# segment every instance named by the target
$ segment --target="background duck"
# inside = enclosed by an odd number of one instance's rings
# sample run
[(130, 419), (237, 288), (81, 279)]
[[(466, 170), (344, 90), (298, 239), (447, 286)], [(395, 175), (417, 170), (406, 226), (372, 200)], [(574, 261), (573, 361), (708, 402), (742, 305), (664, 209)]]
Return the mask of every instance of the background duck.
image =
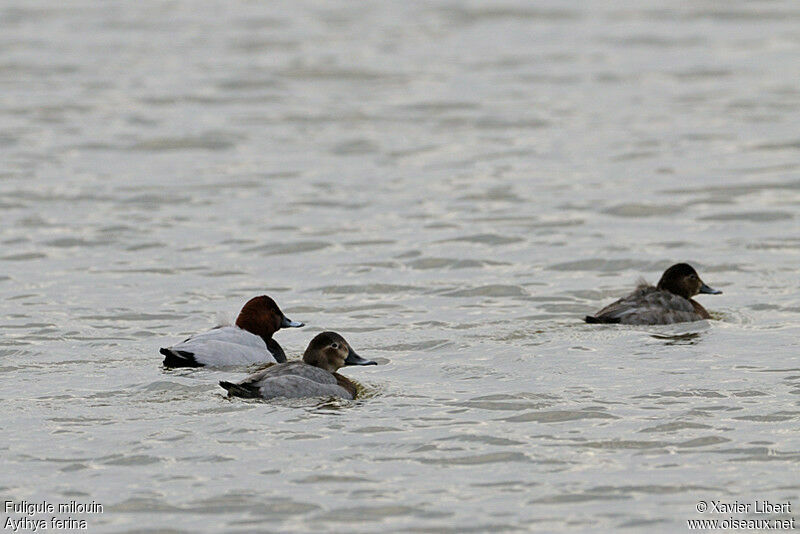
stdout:
[(357, 354), (343, 337), (337, 333), (328, 331), (318, 334), (309, 344), (303, 356), (302, 360), (274, 365), (249, 376), (238, 384), (220, 380), (219, 385), (228, 391), (229, 396), (270, 399), (277, 397), (299, 398), (304, 397), (338, 397), (350, 400), (355, 399), (357, 392), (355, 384), (345, 377), (336, 372), (340, 367), (355, 365), (378, 365), (373, 361), (364, 359)]
[(264, 295), (252, 298), (244, 305), (237, 318), (235, 325), (219, 326), (207, 332), (193, 336), (173, 346), (159, 349), (165, 357), (163, 364), (168, 367), (222, 367), (286, 361), (286, 356), (282, 348), (271, 336), (281, 328), (305, 326), (303, 322), (295, 322), (286, 317), (271, 297)]
[(723, 293), (707, 285), (701, 280), (694, 268), (685, 263), (679, 263), (667, 268), (656, 287), (642, 281), (634, 292), (603, 308), (593, 316), (585, 316), (586, 323), (616, 323), (637, 325), (646, 324), (668, 324), (701, 320), (710, 318), (709, 314), (702, 305), (690, 298), (698, 293), (713, 294)]

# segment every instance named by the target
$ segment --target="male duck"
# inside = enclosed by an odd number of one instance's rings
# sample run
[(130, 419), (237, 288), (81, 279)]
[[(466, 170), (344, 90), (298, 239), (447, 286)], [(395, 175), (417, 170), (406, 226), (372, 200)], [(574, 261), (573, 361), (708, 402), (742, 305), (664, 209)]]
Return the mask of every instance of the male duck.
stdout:
[(635, 291), (600, 310), (593, 316), (585, 316), (586, 323), (617, 323), (635, 325), (652, 325), (696, 321), (710, 318), (709, 313), (697, 302), (690, 298), (698, 293), (711, 294), (721, 294), (722, 292), (707, 285), (700, 279), (694, 268), (685, 263), (679, 263), (667, 268), (655, 288), (642, 280)]
[(340, 367), (354, 365), (377, 365), (377, 363), (360, 357), (350, 346), (342, 336), (334, 332), (322, 332), (312, 339), (301, 360), (274, 365), (252, 375), (237, 383), (219, 381), (220, 386), (228, 391), (229, 396), (270, 399), (277, 397), (299, 398), (306, 397), (338, 397), (349, 400), (355, 399), (357, 393), (355, 384), (336, 372)]
[(165, 357), (163, 364), (168, 367), (217, 367), (249, 365), (258, 363), (285, 362), (286, 356), (280, 345), (271, 336), (281, 328), (290, 327), (302, 327), (305, 323), (292, 321), (285, 316), (272, 298), (264, 295), (250, 299), (243, 307), (234, 326), (219, 326), (207, 332), (193, 336), (173, 346), (159, 349)]

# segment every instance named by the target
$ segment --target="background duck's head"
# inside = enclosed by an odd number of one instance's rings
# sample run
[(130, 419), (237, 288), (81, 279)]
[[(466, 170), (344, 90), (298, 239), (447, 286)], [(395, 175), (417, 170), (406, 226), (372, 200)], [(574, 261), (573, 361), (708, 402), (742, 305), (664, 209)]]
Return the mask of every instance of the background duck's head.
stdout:
[(265, 295), (251, 298), (242, 308), (236, 321), (237, 326), (254, 334), (262, 337), (269, 338), (282, 327), (302, 327), (305, 323), (292, 321), (285, 316), (273, 299)]
[(378, 365), (373, 361), (367, 360), (359, 356), (342, 336), (334, 332), (326, 331), (315, 336), (309, 344), (303, 356), (303, 361), (308, 364), (324, 369), (332, 373), (336, 372), (341, 367), (352, 365)]
[(714, 294), (721, 294), (722, 292), (707, 285), (702, 281), (693, 267), (685, 263), (678, 263), (668, 268), (663, 274), (657, 285), (657, 289), (661, 290), (665, 290), (688, 299), (699, 293)]

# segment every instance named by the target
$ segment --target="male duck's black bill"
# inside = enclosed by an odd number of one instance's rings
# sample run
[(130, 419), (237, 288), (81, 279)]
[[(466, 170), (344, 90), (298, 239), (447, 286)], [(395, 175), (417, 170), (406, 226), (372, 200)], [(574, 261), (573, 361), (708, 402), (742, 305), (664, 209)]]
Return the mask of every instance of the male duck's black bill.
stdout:
[(281, 326), (282, 328), (297, 327), (301, 327), (305, 326), (304, 323), (290, 320), (290, 319), (285, 316), (282, 319)]
[(703, 283), (699, 289), (699, 293), (706, 294), (722, 294), (722, 291), (713, 288), (704, 283)]
[(345, 360), (345, 366), (360, 365), (377, 365), (377, 362), (365, 359), (361, 357), (354, 351), (350, 348), (347, 358)]

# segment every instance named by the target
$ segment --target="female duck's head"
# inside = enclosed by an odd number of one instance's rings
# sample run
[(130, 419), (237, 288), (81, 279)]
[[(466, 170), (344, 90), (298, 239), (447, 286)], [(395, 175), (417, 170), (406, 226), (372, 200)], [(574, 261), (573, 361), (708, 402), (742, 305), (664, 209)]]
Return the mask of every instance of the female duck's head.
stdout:
[(326, 331), (315, 336), (309, 344), (303, 356), (303, 361), (308, 364), (328, 371), (334, 374), (340, 367), (355, 365), (377, 365), (377, 362), (365, 359), (359, 356), (342, 336), (334, 332)]
[(699, 293), (712, 294), (720, 294), (723, 292), (707, 285), (701, 280), (695, 269), (688, 264), (684, 263), (678, 263), (668, 268), (663, 274), (657, 285), (657, 289), (668, 291), (688, 299)]

